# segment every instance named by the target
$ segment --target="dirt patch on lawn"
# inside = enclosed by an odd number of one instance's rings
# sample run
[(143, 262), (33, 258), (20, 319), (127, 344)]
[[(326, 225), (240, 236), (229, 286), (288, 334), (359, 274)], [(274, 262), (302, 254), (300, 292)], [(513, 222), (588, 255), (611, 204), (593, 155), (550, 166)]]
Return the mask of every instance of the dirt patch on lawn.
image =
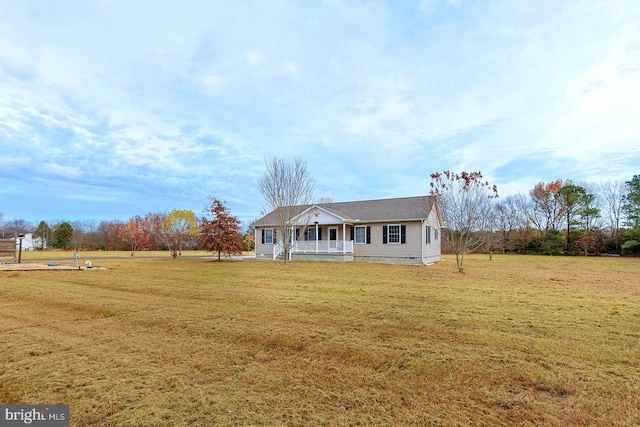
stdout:
[(46, 270), (82, 270), (80, 271), (89, 270), (107, 270), (103, 267), (78, 267), (78, 268), (68, 265), (60, 265), (53, 263), (48, 264), (28, 263), (14, 263), (10, 264), (0, 264), (0, 271), (23, 271)]

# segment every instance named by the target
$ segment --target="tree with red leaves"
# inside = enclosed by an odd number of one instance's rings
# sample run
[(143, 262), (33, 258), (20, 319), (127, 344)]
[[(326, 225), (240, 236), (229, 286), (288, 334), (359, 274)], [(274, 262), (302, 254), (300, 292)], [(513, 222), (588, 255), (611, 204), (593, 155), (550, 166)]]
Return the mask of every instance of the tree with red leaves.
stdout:
[(456, 260), (458, 271), (463, 272), (464, 253), (472, 251), (482, 246), (490, 228), (492, 201), (498, 197), (497, 187), (483, 180), (481, 172), (467, 172), (455, 173), (448, 170), (441, 173), (435, 173), (431, 175), (430, 194), (437, 196), (440, 212), (444, 225), (443, 236), (456, 255)]
[(213, 216), (212, 220), (202, 217), (199, 228), (199, 247), (210, 252), (217, 252), (219, 262), (221, 259), (221, 254), (224, 253), (228, 256), (235, 254), (242, 254), (243, 246), (239, 219), (231, 215), (228, 209), (224, 203), (215, 198), (210, 197), (211, 205), (204, 210)]
[(152, 237), (149, 231), (149, 223), (147, 219), (136, 216), (129, 220), (129, 222), (114, 225), (114, 230), (118, 238), (131, 247), (131, 256), (133, 256), (136, 250), (149, 244), (152, 239)]

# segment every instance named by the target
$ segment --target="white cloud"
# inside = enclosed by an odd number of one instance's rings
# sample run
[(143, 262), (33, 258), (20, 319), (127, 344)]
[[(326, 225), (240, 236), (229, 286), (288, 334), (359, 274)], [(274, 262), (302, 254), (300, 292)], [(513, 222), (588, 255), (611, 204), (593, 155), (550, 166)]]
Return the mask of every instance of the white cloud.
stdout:
[[(188, 1), (182, 3), (117, 1), (69, 4), (63, 11), (54, 4), (2, 3), (6, 19), (0, 33), (0, 144), (5, 154), (0, 163), (18, 164), (36, 178), (43, 172), (65, 179), (91, 181), (92, 192), (107, 201), (113, 181), (127, 176), (122, 186), (132, 186), (136, 204), (162, 205), (163, 186), (198, 208), (205, 202), (192, 198), (210, 189), (244, 207), (261, 205), (255, 183), (266, 156), (300, 156), (313, 165), (323, 191), (338, 200), (421, 191), (419, 183), (435, 170), (465, 168), (482, 171), (510, 189), (557, 178), (583, 180), (610, 173), (630, 174), (640, 160), (637, 115), (640, 110), (640, 3), (630, 0), (591, 0), (531, 3), (496, 0), (481, 3), (456, 0), (421, 0), (411, 4), (388, 2), (222, 2)], [(117, 198), (133, 197), (119, 187)]]
[(202, 78), (202, 82), (203, 82), (207, 90), (211, 92), (217, 92), (225, 87), (224, 79), (219, 76), (214, 74), (210, 74)]
[(256, 66), (260, 66), (266, 62), (266, 55), (262, 52), (253, 50), (248, 52), (247, 52), (246, 56), (248, 64), (255, 67)]
[(427, 16), (431, 16), (434, 12), (440, 0), (419, 0), (418, 4), (418, 8), (423, 14)]
[(75, 179), (81, 176), (81, 171), (74, 167), (65, 165), (55, 164), (45, 164), (41, 166), (43, 171), (49, 173), (62, 177), (66, 178)]
[(302, 68), (300, 64), (296, 62), (291, 60), (288, 60), (284, 62), (283, 66), (282, 66), (285, 73), (295, 77), (296, 76), (300, 73), (301, 69)]

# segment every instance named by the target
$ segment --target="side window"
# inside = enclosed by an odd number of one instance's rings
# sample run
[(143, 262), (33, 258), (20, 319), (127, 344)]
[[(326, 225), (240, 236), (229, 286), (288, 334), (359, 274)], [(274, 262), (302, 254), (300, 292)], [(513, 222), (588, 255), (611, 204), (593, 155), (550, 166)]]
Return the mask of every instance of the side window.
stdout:
[(275, 239), (274, 240), (274, 236), (273, 229), (263, 229), (262, 232), (262, 243), (265, 244), (273, 244)]
[(426, 226), (426, 244), (430, 244), (431, 242), (431, 226)]

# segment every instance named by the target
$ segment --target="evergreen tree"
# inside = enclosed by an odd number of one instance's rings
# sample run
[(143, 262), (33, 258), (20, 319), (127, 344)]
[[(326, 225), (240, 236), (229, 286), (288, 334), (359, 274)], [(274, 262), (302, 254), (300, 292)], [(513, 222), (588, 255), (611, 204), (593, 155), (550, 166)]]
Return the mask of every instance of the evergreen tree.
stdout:
[(626, 234), (626, 240), (622, 246), (622, 249), (629, 250), (635, 254), (640, 248), (640, 175), (635, 175), (630, 181), (626, 181), (625, 184), (627, 191), (623, 208), (626, 215), (626, 224), (629, 228)]
[(69, 248), (73, 234), (73, 228), (70, 223), (65, 221), (58, 225), (54, 232), (54, 247), (59, 248), (65, 249)]

